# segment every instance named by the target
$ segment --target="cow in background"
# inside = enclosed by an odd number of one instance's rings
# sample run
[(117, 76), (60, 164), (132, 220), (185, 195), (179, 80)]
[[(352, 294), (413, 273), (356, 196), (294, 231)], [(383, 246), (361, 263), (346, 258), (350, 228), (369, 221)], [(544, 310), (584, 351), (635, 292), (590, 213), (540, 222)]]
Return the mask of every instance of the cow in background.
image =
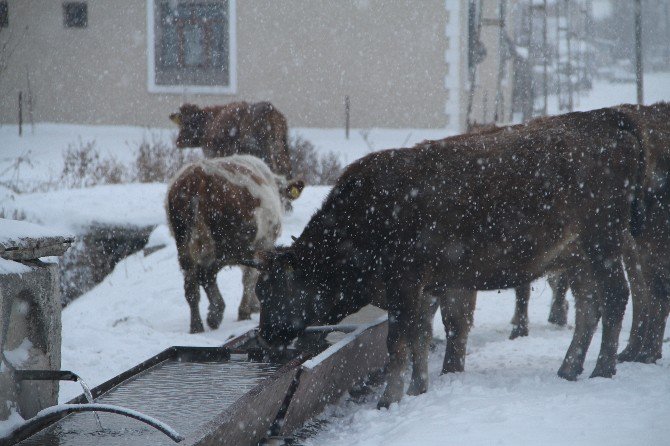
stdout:
[[(217, 273), (225, 266), (239, 265), (241, 259), (248, 259), (255, 251), (271, 249), (281, 231), (281, 222), (285, 206), (281, 199), (292, 200), (299, 196), (305, 184), (301, 181), (289, 181), (283, 176), (275, 174), (258, 158), (247, 155), (235, 155), (230, 157), (204, 160), (184, 166), (170, 182), (165, 203), (169, 225), (177, 245), (179, 263), (184, 275), (185, 296), (191, 311), (190, 333), (196, 333), (204, 331), (198, 308), (200, 295), (199, 287), (203, 286), (210, 303), (207, 322), (212, 329), (217, 329), (222, 320), (225, 304), (216, 283)], [(251, 312), (259, 311), (259, 304), (254, 291), (259, 272), (254, 269), (243, 266), (243, 296), (238, 312), (239, 320), (249, 319)]]
[[(626, 104), (614, 107), (631, 124), (630, 129), (648, 157), (644, 163), (650, 183), (644, 191), (644, 212), (634, 216), (637, 223), (633, 229), (634, 237), (627, 233), (623, 246), (623, 261), (625, 265), (632, 298), (633, 314), (630, 336), (627, 346), (618, 356), (619, 361), (633, 361), (645, 363), (653, 363), (662, 357), (662, 346), (666, 323), (670, 309), (670, 258), (667, 254), (670, 250), (670, 152), (670, 103), (660, 102), (649, 106)], [(571, 280), (567, 271), (548, 277), (553, 293), (549, 322), (566, 324), (567, 316), (567, 302), (565, 296)], [(517, 292), (515, 313), (512, 323), (516, 324), (512, 333), (527, 330), (527, 297)]]
[(255, 156), (263, 160), (273, 172), (290, 178), (292, 174), (288, 143), (288, 128), (286, 118), (269, 102), (248, 103), (244, 102), (234, 102), (226, 105), (201, 108), (192, 104), (185, 104), (180, 107), (179, 112), (170, 115), (170, 119), (179, 126), (179, 133), (176, 142), (177, 148), (201, 147), (207, 158), (225, 157), (237, 154), (247, 154)]
[(660, 102), (647, 106), (627, 104), (615, 107), (634, 123), (638, 140), (648, 154), (645, 165), (650, 182), (644, 190), (642, 211), (637, 216), (637, 226), (632, 232), (638, 247), (639, 257), (642, 274), (649, 288), (649, 293), (646, 299), (637, 299), (633, 295), (633, 320), (629, 342), (619, 356), (619, 361), (634, 361), (646, 363), (652, 363), (661, 358), (664, 333), (670, 307), (670, 259), (668, 255), (670, 244), (670, 103)]

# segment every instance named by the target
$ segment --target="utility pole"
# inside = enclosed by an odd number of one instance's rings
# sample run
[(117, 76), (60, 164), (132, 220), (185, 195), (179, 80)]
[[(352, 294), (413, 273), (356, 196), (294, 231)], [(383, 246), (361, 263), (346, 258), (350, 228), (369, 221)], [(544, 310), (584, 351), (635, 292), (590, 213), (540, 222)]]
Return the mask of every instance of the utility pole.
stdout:
[(547, 16), (548, 12), (547, 7), (547, 0), (544, 0), (542, 9), (543, 13), (543, 45), (542, 49), (543, 65), (543, 110), (542, 112), (543, 116), (546, 116), (548, 112), (548, 72), (547, 37)]
[(496, 91), (494, 115), (494, 122), (497, 123), (506, 121), (505, 112), (504, 96), (502, 92), (502, 82), (505, 72), (506, 55), (505, 48), (505, 27), (506, 5), (506, 0), (500, 0), (499, 7), (499, 13), (498, 26), (499, 30), (498, 49), (498, 73), (496, 85)]
[(636, 73), (637, 95), (637, 103), (641, 105), (643, 102), (643, 77), (642, 32), (642, 13), (641, 0), (635, 0), (635, 53)]
[(574, 108), (573, 101), (572, 67), (571, 40), (572, 35), (571, 22), (571, 13), (569, 0), (565, 0), (566, 37), (567, 55), (567, 71), (566, 75), (568, 83), (567, 82), (568, 92), (568, 111), (572, 112)]

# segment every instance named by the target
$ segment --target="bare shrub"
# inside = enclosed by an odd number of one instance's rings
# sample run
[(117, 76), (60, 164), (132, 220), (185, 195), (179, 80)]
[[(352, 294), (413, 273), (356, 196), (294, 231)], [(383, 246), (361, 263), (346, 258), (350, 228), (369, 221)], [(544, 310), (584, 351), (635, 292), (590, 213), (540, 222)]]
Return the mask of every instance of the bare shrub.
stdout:
[(337, 156), (331, 152), (326, 155), (319, 156), (313, 144), (309, 141), (299, 136), (291, 138), (289, 142), (289, 153), (294, 177), (303, 179), (306, 183), (314, 185), (332, 185), (342, 172), (342, 166)]
[(20, 174), (22, 165), (25, 165), (32, 168), (33, 166), (31, 159), (31, 151), (29, 150), (24, 153), (13, 160), (9, 166), (5, 170), (0, 172), (0, 186), (5, 187), (15, 193), (19, 193), (23, 191), (24, 185)]
[(122, 163), (114, 158), (101, 158), (99, 153), (95, 146), (95, 141), (89, 141), (84, 143), (80, 140), (76, 143), (72, 143), (68, 145), (68, 149), (63, 153), (64, 163), (59, 182), (61, 187), (72, 188), (77, 188), (88, 187), (101, 184), (116, 184), (124, 182), (127, 178), (125, 176), (126, 170)]
[(135, 163), (135, 181), (143, 183), (150, 182), (164, 182), (169, 181), (184, 164), (193, 162), (202, 158), (195, 152), (178, 149), (175, 145), (169, 145), (159, 140), (153, 138), (151, 142), (143, 139), (138, 148)]
[(64, 188), (79, 188), (105, 184), (115, 184), (131, 182), (166, 182), (185, 164), (201, 158), (196, 152), (180, 150), (153, 137), (151, 141), (143, 140), (137, 148), (135, 160), (129, 165), (125, 165), (113, 157), (101, 157), (95, 146), (95, 141), (71, 143), (64, 153), (64, 164), (57, 186)]
[(330, 152), (327, 154), (322, 156), (319, 162), (318, 168), (319, 174), (319, 182), (314, 184), (333, 185), (341, 174), (343, 169), (338, 157), (334, 153)]

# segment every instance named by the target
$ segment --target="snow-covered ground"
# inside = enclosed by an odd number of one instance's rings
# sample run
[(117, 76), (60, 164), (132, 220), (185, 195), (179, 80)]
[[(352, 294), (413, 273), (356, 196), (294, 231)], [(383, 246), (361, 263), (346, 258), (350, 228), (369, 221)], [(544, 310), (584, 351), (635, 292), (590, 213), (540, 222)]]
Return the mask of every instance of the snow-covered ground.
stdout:
[[(586, 379), (594, 366), (601, 336), (598, 331), (587, 356), (585, 376), (577, 382), (566, 382), (555, 376), (572, 336), (571, 326), (560, 330), (546, 323), (551, 292), (544, 279), (535, 282), (530, 303), (530, 337), (508, 341), (514, 298), (513, 291), (480, 293), (464, 373), (440, 377), (443, 350), (431, 355), (429, 392), (418, 397), (406, 397), (388, 410), (375, 410), (376, 394), (359, 404), (344, 401), (327, 409), (331, 421), (306, 443), (323, 445), (358, 444), (368, 445), (417, 444), (606, 444), (670, 444), (670, 346), (664, 343), (664, 358), (655, 365), (620, 364), (614, 379)], [(239, 322), (235, 320), (242, 290), (240, 272), (236, 267), (220, 272), (218, 282), (227, 305), (221, 328), (198, 335), (188, 335), (189, 316), (174, 245), (165, 226), (161, 223), (149, 243), (168, 242), (167, 247), (146, 256), (140, 252), (122, 261), (104, 281), (68, 306), (63, 313), (63, 368), (73, 370), (94, 386), (172, 345), (217, 345), (257, 324), (257, 314), (252, 321)], [(170, 129), (156, 129), (38, 124), (33, 135), (29, 127), (20, 139), (14, 126), (0, 127), (0, 182), (9, 181), (26, 191), (41, 182), (58, 178), (67, 144), (95, 140), (98, 150), (125, 162), (134, 158), (133, 150), (144, 139), (170, 140), (176, 132)], [(128, 185), (81, 191), (17, 194), (0, 186), (0, 210), (22, 209), (29, 220), (74, 231), (78, 222), (103, 219), (163, 223), (162, 206), (163, 185)], [(346, 140), (342, 129), (296, 129), (292, 132), (312, 141), (319, 151), (337, 153), (345, 164), (373, 150), (410, 145), (423, 139), (447, 136), (444, 130), (352, 130), (350, 140)], [(279, 244), (289, 244), (291, 235), (298, 235), (329, 189), (325, 187), (308, 187), (296, 202), (294, 212), (286, 217)], [(634, 101), (635, 85), (629, 84), (611, 85), (596, 83), (592, 92), (578, 101), (580, 110)], [(670, 74), (650, 74), (646, 79), (647, 102), (670, 98)], [(62, 383), (60, 399), (61, 403), (80, 393), (78, 384)], [(125, 195), (132, 202), (130, 208), (143, 210), (141, 217), (118, 205)], [(629, 305), (621, 338), (622, 345), (628, 338), (631, 318)], [(434, 335), (444, 338), (441, 322), (435, 319)], [(205, 313), (207, 301), (203, 293), (200, 312)], [(30, 159), (15, 168), (19, 155)], [(86, 199), (92, 206), (76, 205)]]

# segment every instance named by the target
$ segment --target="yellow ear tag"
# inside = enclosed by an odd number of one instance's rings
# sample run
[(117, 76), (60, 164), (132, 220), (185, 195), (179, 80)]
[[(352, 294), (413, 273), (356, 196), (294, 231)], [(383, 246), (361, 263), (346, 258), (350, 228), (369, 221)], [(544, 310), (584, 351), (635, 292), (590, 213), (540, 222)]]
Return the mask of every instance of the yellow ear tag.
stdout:
[(300, 195), (301, 194), (300, 190), (296, 186), (292, 186), (290, 189), (289, 194), (292, 199), (297, 199)]
[(170, 116), (170, 120), (176, 124), (179, 125), (181, 125), (181, 116), (179, 113), (175, 113)]

